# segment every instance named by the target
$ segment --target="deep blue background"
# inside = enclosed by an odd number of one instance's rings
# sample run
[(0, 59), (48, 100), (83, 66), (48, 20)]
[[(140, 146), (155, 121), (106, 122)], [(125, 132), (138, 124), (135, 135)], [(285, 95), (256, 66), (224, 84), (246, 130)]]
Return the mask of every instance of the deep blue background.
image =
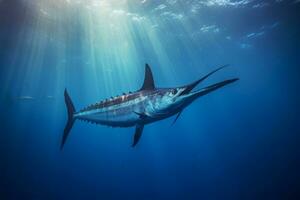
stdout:
[[(158, 40), (163, 49), (157, 49), (138, 27), (131, 24), (131, 32), (137, 55), (136, 61), (130, 58), (129, 64), (116, 55), (98, 54), (95, 60), (98, 80), (92, 79), (93, 75), (85, 58), (86, 54), (85, 43), (79, 39), (89, 37), (84, 31), (85, 25), (74, 16), (67, 19), (70, 29), (65, 30), (68, 40), (64, 42), (67, 50), (65, 55), (59, 55), (55, 45), (48, 43), (37, 50), (31, 51), (33, 46), (26, 36), (37, 34), (32, 40), (38, 39), (41, 33), (36, 30), (33, 22), (34, 15), (25, 3), (17, 0), (1, 0), (0, 5), (0, 94), (1, 100), (0, 109), (0, 199), (297, 199), (300, 178), (299, 165), (300, 102), (299, 83), (300, 34), (299, 3), (290, 1), (276, 2), (270, 1), (268, 5), (258, 9), (247, 7), (211, 7), (204, 9), (192, 19), (196, 34), (199, 27), (198, 20), (222, 26), (215, 37), (208, 37), (204, 34), (193, 38), (181, 38), (181, 33), (175, 22), (164, 21), (158, 33)], [(140, 142), (136, 148), (130, 148), (134, 128), (121, 129), (92, 125), (77, 121), (63, 151), (59, 150), (61, 136), (66, 120), (66, 111), (63, 99), (63, 89), (67, 87), (76, 107), (81, 108), (100, 99), (126, 91), (138, 89), (142, 83), (145, 61), (151, 65), (157, 85), (161, 87), (179, 86), (195, 80), (220, 65), (229, 63), (232, 67), (228, 68), (212, 77), (204, 85), (233, 77), (240, 77), (240, 81), (198, 100), (185, 110), (175, 125), (171, 126), (173, 118), (146, 126)], [(112, 72), (101, 71), (106, 65), (99, 61), (112, 56)], [(161, 3), (149, 3), (145, 5), (143, 14), (147, 15)], [(246, 36), (258, 29), (266, 32), (253, 38)], [(134, 5), (130, 4), (131, 13), (140, 11)], [(164, 52), (169, 62), (164, 61), (158, 52)], [(187, 4), (183, 4), (177, 8), (185, 13)], [(33, 56), (38, 55), (43, 50), (43, 57), (41, 61)], [(21, 96), (31, 96), (31, 100), (21, 100)], [(65, 70), (60, 73), (55, 66), (62, 66)], [(99, 46), (96, 52), (107, 52)], [(51, 24), (51, 31), (56, 31), (56, 25)], [(39, 66), (39, 73), (33, 65)]]

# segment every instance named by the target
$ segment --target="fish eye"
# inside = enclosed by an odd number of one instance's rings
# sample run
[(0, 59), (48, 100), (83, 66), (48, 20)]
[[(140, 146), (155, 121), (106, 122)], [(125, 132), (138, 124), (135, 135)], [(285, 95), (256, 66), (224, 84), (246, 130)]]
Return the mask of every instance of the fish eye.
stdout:
[(174, 95), (177, 93), (177, 89), (173, 89), (172, 92), (173, 96)]

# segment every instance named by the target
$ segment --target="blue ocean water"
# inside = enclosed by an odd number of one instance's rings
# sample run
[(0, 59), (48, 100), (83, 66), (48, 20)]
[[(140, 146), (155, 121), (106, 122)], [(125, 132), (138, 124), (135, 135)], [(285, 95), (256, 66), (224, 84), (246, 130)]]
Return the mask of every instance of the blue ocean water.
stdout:
[[(0, 0), (0, 101), (0, 199), (179, 199), (297, 199), (299, 195), (299, 121), (299, 92), (300, 40), (299, 1), (219, 0), (169, 0), (161, 1), (139, 0), (61, 0), (57, 1), (43, 0)], [(157, 87), (170, 87), (183, 85), (196, 80), (219, 66), (226, 64), (231, 66), (214, 75), (201, 84), (199, 88), (230, 78), (239, 77), (239, 81), (199, 99), (186, 109), (173, 126), (173, 118), (147, 125), (136, 149), (131, 147), (134, 128), (112, 128), (80, 122), (75, 123), (64, 149), (60, 151), (60, 144), (67, 117), (63, 94), (66, 87), (77, 109), (106, 98), (139, 89), (143, 83), (145, 62), (151, 64)]]

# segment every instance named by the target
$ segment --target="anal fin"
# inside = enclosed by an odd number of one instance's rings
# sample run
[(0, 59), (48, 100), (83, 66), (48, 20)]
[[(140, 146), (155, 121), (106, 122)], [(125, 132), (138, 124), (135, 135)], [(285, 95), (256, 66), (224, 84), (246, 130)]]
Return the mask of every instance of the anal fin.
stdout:
[(135, 135), (134, 133), (134, 138), (133, 142), (132, 147), (135, 147), (136, 145), (139, 141), (141, 137), (143, 131), (144, 125), (138, 124), (136, 126)]

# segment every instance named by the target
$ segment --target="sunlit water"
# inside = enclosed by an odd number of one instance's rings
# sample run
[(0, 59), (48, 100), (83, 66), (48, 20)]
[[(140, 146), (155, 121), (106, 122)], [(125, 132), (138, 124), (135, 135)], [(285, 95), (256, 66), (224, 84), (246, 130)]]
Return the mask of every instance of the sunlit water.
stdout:
[[(0, 164), (0, 199), (255, 199), (262, 198), (267, 199), (292, 198), (297, 193), (296, 186), (299, 181), (299, 107), (299, 26), (299, 1), (229, 1), (210, 0), (198, 1), (168, 0), (164, 1), (130, 0), (61, 0), (57, 1), (43, 0), (0, 0), (0, 76), (1, 80), (0, 95), (1, 99)], [(146, 126), (142, 137), (136, 148), (131, 148), (134, 128), (112, 128), (76, 121), (63, 151), (59, 149), (62, 134), (67, 118), (62, 92), (67, 88), (77, 109), (106, 98), (139, 89), (143, 80), (145, 63), (151, 64), (157, 87), (168, 87), (184, 85), (197, 79), (221, 65), (229, 63), (231, 67), (219, 72), (200, 85), (199, 88), (230, 78), (239, 77), (239, 81), (199, 99), (186, 109), (174, 125), (172, 118)]]

